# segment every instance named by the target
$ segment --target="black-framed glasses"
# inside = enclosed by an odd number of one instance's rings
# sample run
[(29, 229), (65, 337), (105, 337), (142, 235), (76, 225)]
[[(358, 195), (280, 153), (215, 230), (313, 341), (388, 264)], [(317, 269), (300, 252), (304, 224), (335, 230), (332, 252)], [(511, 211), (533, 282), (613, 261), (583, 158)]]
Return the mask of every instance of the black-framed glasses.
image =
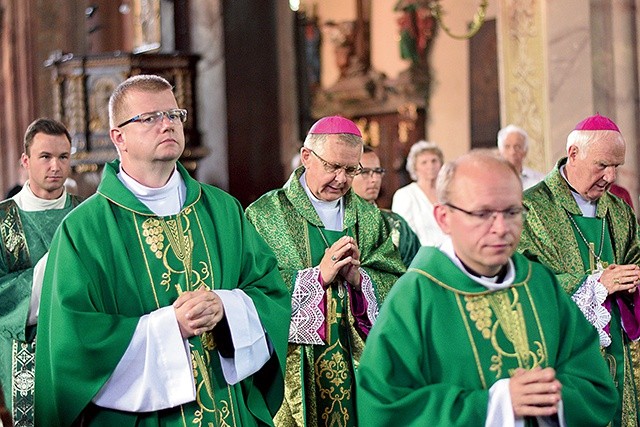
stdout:
[(385, 169), (381, 167), (371, 168), (364, 168), (364, 166), (361, 170), (360, 175), (361, 175), (367, 178), (370, 178), (374, 176), (383, 177), (386, 171)]
[(320, 157), (313, 149), (309, 150), (320, 160), (323, 165), (324, 169), (327, 173), (333, 174), (337, 174), (341, 169), (345, 171), (346, 175), (353, 177), (361, 173), (362, 169), (363, 169), (361, 165), (355, 166), (346, 166), (334, 163), (329, 162)]
[(444, 203), (444, 205), (455, 210), (457, 210), (469, 216), (479, 223), (484, 223), (493, 222), (498, 215), (498, 214), (502, 214), (504, 220), (512, 222), (520, 221), (524, 219), (528, 211), (524, 206), (516, 206), (501, 210), (492, 210), (488, 209), (469, 211), (456, 206), (450, 203)]
[(163, 119), (164, 115), (172, 122), (179, 121), (182, 123), (186, 122), (187, 116), (187, 109), (171, 109), (164, 111), (159, 111), (144, 113), (135, 116), (130, 119), (123, 122), (116, 127), (122, 127), (128, 124), (132, 123), (137, 122), (141, 123), (145, 125), (154, 125)]

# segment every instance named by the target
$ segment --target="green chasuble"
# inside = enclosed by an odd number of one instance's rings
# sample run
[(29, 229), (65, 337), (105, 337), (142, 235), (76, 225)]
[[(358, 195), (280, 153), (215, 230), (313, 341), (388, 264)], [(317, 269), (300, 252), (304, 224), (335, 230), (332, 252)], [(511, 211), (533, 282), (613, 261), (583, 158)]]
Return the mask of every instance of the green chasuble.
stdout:
[[(315, 402), (308, 402), (306, 410), (314, 413), (307, 412), (307, 419), (316, 419), (318, 425), (344, 426), (357, 427), (355, 400), (354, 366), (361, 353), (364, 343), (360, 335), (353, 334), (349, 326), (350, 314), (348, 292), (352, 292), (348, 285), (340, 281), (335, 281), (326, 289), (325, 304), (326, 322), (325, 329), (325, 344), (311, 346), (312, 351), (304, 355), (313, 362), (309, 366), (311, 370), (305, 373), (314, 385)], [(312, 264), (318, 266), (324, 254), (324, 249), (348, 233), (318, 229), (309, 225), (309, 233)], [(355, 353), (357, 358), (351, 358)]]
[[(566, 426), (605, 426), (613, 416), (617, 397), (605, 363), (600, 355), (596, 333), (577, 307), (558, 285), (552, 273), (542, 265), (531, 262), (521, 255), (514, 254), (515, 277), (512, 286), (492, 292), (470, 278), (437, 248), (423, 246), (414, 260), (411, 267), (392, 289), (369, 336), (357, 373), (358, 417), (362, 426), (483, 426), (487, 417), (489, 390), (498, 380), (510, 377), (516, 368), (553, 367), (562, 386), (562, 397)], [(535, 418), (526, 422), (535, 424)]]
[(403, 217), (399, 214), (389, 210), (381, 209), (381, 213), (390, 228), (390, 231), (394, 244), (398, 249), (404, 264), (408, 267), (420, 248), (421, 246), (418, 236), (416, 234), (411, 228)]
[[(186, 198), (182, 210), (175, 216), (157, 217), (121, 183), (117, 176), (119, 165), (117, 161), (106, 165), (98, 191), (63, 221), (52, 242), (45, 278), (39, 324), (39, 343), (36, 355), (36, 420), (39, 425), (68, 426), (80, 416), (90, 425), (111, 426), (272, 426), (272, 418), (282, 402), (288, 319), (290, 315), (290, 299), (277, 269), (277, 262), (271, 250), (246, 219), (238, 201), (219, 189), (196, 182), (179, 163), (178, 170), (186, 185)], [(189, 339), (197, 400), (176, 407), (153, 412), (131, 413), (98, 407), (90, 402), (109, 378), (128, 347), (140, 317), (172, 304), (182, 292), (198, 289), (227, 290), (240, 289), (252, 300), (273, 349), (272, 357), (260, 371), (235, 385), (226, 383), (220, 366), (218, 340), (218, 329)]]
[[(353, 373), (357, 366), (363, 345), (364, 334), (355, 315), (354, 300), (364, 304), (366, 323), (373, 323), (378, 313), (378, 308), (397, 279), (405, 270), (388, 228), (378, 209), (349, 191), (344, 197), (343, 233), (327, 231), (299, 181), (304, 170), (302, 166), (294, 172), (283, 188), (267, 193), (247, 208), (246, 215), (276, 253), (280, 271), (291, 292), (293, 302), (285, 385), (285, 398), (281, 409), (275, 419), (276, 425), (281, 427), (298, 426), (353, 426), (356, 421), (354, 406)], [(319, 263), (326, 248), (345, 233), (355, 238), (361, 253), (362, 292), (354, 292), (344, 283), (334, 282), (325, 290), (319, 280)]]
[[(560, 284), (569, 295), (573, 296), (596, 266), (596, 262), (576, 228), (578, 225), (597, 256), (600, 252), (604, 221), (604, 243), (601, 257), (605, 266), (609, 264), (640, 264), (640, 243), (635, 215), (625, 202), (607, 192), (598, 200), (595, 218), (583, 218), (581, 211), (572, 195), (566, 180), (561, 176), (560, 167), (567, 163), (564, 157), (549, 174), (537, 185), (525, 191), (523, 204), (529, 209), (518, 250), (530, 259), (543, 263), (553, 271)], [(638, 425), (638, 389), (640, 378), (640, 353), (637, 342), (631, 342), (621, 326), (621, 316), (617, 305), (614, 300), (611, 306), (611, 321), (609, 331), (612, 343), (602, 350), (620, 393), (619, 406), (613, 425)]]
[(76, 196), (67, 195), (64, 208), (39, 211), (21, 211), (13, 199), (9, 199), (0, 203), (0, 232), (2, 240), (0, 250), (0, 378), (4, 391), (6, 404), (11, 413), (16, 426), (28, 426), (34, 424), (34, 371), (36, 326), (26, 326), (32, 292), (34, 268), (37, 263), (47, 252), (55, 231), (62, 220), (80, 201)]

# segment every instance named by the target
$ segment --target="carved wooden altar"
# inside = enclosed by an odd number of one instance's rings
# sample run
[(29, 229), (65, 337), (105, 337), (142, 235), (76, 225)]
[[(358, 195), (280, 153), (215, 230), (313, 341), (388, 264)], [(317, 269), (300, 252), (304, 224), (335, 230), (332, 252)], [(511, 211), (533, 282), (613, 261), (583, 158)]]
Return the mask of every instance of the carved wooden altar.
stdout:
[(55, 117), (67, 126), (72, 137), (73, 152), (72, 157), (72, 165), (76, 174), (97, 171), (103, 164), (116, 158), (117, 152), (109, 137), (108, 100), (113, 90), (123, 81), (132, 75), (145, 74), (155, 74), (166, 78), (174, 87), (174, 93), (179, 106), (188, 110), (188, 119), (184, 126), (186, 145), (181, 161), (192, 173), (197, 168), (197, 160), (206, 155), (206, 148), (201, 145), (195, 112), (196, 100), (195, 85), (197, 56), (189, 54), (166, 54), (158, 53), (136, 54), (116, 52), (112, 53), (81, 56), (66, 55), (50, 60), (48, 64), (52, 71), (53, 99)]
[(373, 112), (363, 115), (355, 115), (351, 117), (362, 131), (364, 142), (372, 147), (380, 158), (381, 165), (387, 171), (384, 177), (377, 202), (378, 206), (382, 208), (390, 208), (393, 196), (397, 189), (412, 182), (406, 168), (406, 160), (412, 144), (419, 140), (424, 138), (426, 114), (424, 104), (419, 105), (409, 102), (397, 106), (395, 110), (384, 112)]
[(329, 87), (315, 90), (311, 107), (310, 116), (315, 119), (330, 115), (338, 114), (354, 120), (362, 132), (365, 143), (373, 147), (380, 159), (382, 167), (387, 170), (377, 202), (381, 208), (390, 208), (394, 191), (412, 181), (405, 167), (408, 153), (412, 144), (426, 137), (426, 121), (431, 77), (429, 72), (428, 57), (430, 42), (435, 34), (435, 24), (430, 14), (413, 15), (421, 11), (411, 7), (402, 13), (408, 14), (401, 21), (409, 25), (420, 24), (418, 28), (412, 28), (411, 33), (420, 35), (419, 40), (412, 40), (414, 54), (408, 67), (394, 80), (372, 68), (369, 56), (369, 30), (370, 0), (357, 0), (357, 20), (353, 22), (331, 23), (329, 30), (335, 34), (330, 39), (334, 41), (336, 60), (340, 73), (338, 80)]

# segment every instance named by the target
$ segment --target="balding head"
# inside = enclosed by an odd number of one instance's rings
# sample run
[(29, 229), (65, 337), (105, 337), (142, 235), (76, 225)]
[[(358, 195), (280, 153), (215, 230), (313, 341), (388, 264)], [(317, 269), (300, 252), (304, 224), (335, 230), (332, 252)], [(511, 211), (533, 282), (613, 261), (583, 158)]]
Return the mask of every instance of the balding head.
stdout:
[(439, 203), (434, 210), (434, 215), (441, 229), (450, 236), (457, 256), (467, 267), (484, 276), (492, 276), (498, 273), (515, 251), (519, 240), (523, 222), (522, 185), (518, 174), (509, 162), (487, 150), (476, 150), (444, 165), (438, 176), (436, 187)]

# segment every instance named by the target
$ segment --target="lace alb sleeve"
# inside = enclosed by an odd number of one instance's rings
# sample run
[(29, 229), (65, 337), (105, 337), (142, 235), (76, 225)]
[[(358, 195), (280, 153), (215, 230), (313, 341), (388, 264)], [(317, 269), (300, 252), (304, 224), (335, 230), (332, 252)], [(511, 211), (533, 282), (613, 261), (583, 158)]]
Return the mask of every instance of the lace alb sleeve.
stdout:
[(590, 274), (576, 292), (571, 296), (572, 300), (576, 303), (588, 321), (595, 327), (598, 332), (601, 346), (608, 347), (611, 343), (611, 338), (604, 328), (611, 322), (611, 315), (603, 305), (608, 295), (606, 288), (599, 281), (602, 272)]

